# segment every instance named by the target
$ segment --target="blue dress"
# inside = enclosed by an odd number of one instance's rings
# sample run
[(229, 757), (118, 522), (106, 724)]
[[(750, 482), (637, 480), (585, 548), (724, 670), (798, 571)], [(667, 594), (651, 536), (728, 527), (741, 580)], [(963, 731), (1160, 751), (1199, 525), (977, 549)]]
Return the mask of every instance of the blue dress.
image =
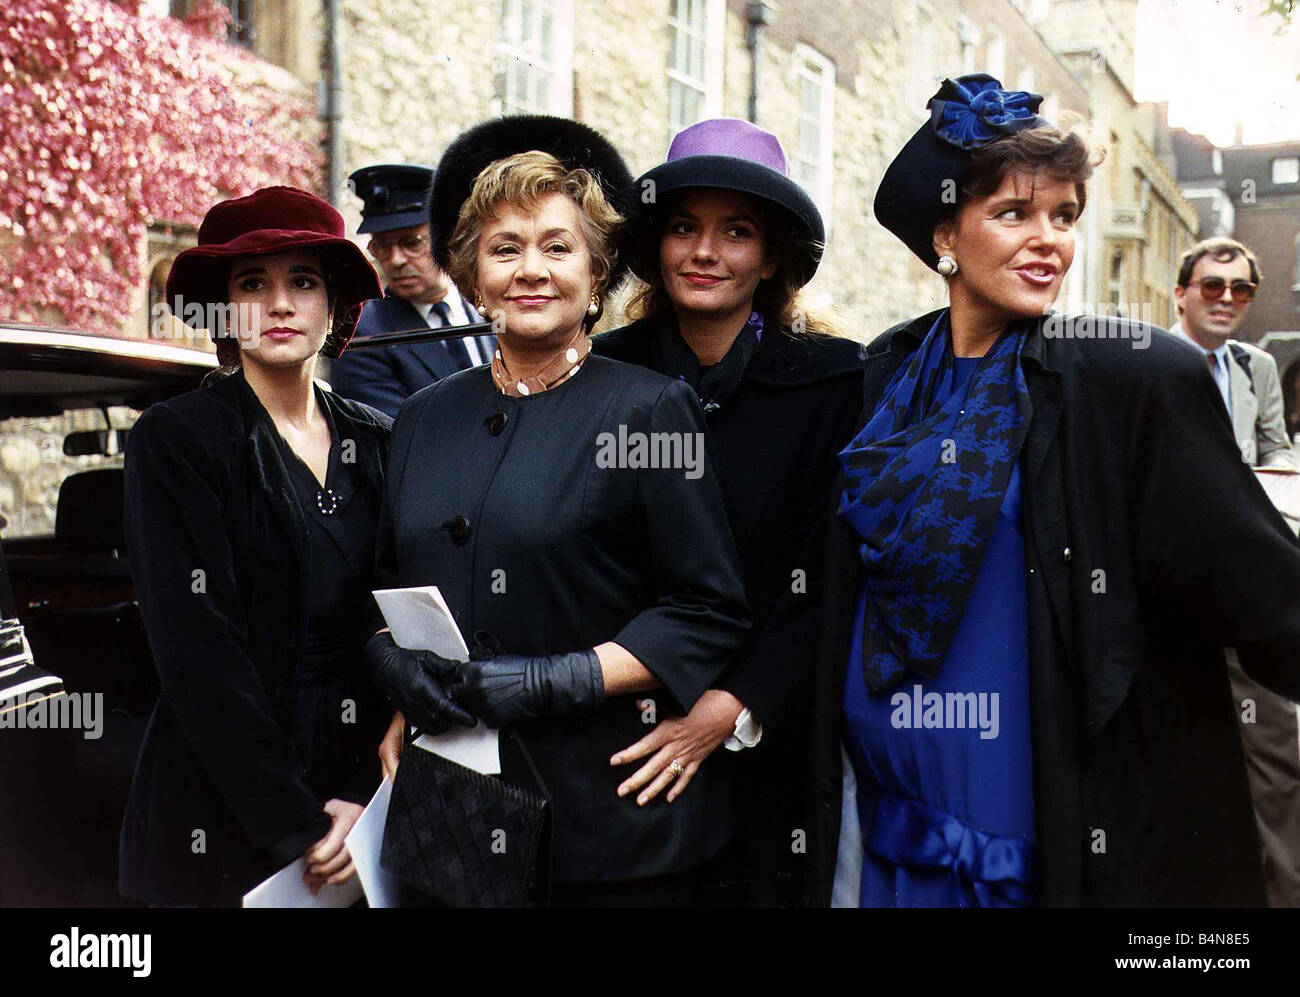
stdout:
[[(857, 780), (863, 848), (860, 906), (1031, 906), (1035, 828), (1029, 694), (1026, 583), (1019, 466), (1013, 472), (980, 572), (940, 673), (930, 682), (906, 681), (886, 694), (869, 696), (864, 682), (860, 640), (853, 643), (844, 689), (844, 740)], [(965, 392), (980, 358), (957, 358), (952, 390)], [(867, 593), (864, 586), (857, 591), (854, 632), (861, 634)]]

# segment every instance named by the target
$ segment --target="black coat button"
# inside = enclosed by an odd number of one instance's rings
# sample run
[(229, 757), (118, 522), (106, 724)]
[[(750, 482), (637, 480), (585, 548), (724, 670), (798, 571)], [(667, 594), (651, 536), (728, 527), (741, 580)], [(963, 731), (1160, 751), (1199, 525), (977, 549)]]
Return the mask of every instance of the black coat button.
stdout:
[(465, 544), (469, 538), (471, 530), (471, 525), (469, 520), (463, 516), (457, 516), (443, 526), (448, 530), (454, 543), (461, 545)]
[(508, 416), (506, 412), (500, 410), (484, 421), (491, 436), (495, 436), (500, 434), (504, 429), (508, 420)]

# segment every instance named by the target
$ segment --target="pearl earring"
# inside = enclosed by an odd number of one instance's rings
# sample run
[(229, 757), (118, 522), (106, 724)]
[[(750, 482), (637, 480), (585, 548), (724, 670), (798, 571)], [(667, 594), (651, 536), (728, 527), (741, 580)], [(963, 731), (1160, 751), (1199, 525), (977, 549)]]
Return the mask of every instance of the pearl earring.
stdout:
[(955, 258), (950, 255), (945, 254), (940, 257), (937, 264), (937, 270), (939, 274), (945, 277), (950, 277), (958, 271), (959, 267)]
[(475, 303), (475, 310), (482, 314), (484, 307), (484, 305), (481, 293), (476, 292)]
[(587, 311), (588, 314), (594, 316), (599, 312), (600, 308), (599, 301), (595, 294), (592, 294), (590, 302)]

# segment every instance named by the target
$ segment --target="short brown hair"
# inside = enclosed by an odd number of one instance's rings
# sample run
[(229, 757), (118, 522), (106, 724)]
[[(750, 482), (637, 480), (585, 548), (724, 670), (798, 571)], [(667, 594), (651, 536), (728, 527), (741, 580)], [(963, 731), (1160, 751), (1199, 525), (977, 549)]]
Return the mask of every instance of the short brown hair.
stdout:
[(494, 217), (496, 209), (503, 203), (530, 210), (545, 196), (554, 193), (565, 194), (577, 207), (583, 236), (591, 254), (595, 294), (602, 294), (617, 262), (617, 238), (623, 218), (611, 204), (596, 176), (584, 168), (567, 169), (554, 155), (534, 150), (509, 156), (491, 163), (479, 173), (468, 196), (461, 207), (455, 228), (448, 242), (448, 273), (465, 297), (472, 298), (477, 280), (477, 252), (484, 222)]
[(970, 162), (959, 183), (957, 201), (942, 221), (950, 222), (963, 205), (973, 199), (991, 195), (1000, 187), (1007, 174), (1015, 170), (1022, 170), (1034, 176), (1043, 171), (1054, 179), (1074, 183), (1081, 216), (1087, 200), (1087, 184), (1096, 163), (1084, 138), (1075, 131), (1063, 131), (1051, 125), (1041, 125), (999, 138), (971, 151)]
[(1257, 259), (1250, 249), (1238, 241), (1224, 237), (1213, 237), (1197, 243), (1183, 253), (1180, 259), (1176, 285), (1185, 289), (1190, 283), (1192, 274), (1198, 261), (1207, 255), (1219, 262), (1230, 262), (1239, 257), (1244, 257), (1248, 262), (1251, 281), (1257, 285), (1262, 281)]

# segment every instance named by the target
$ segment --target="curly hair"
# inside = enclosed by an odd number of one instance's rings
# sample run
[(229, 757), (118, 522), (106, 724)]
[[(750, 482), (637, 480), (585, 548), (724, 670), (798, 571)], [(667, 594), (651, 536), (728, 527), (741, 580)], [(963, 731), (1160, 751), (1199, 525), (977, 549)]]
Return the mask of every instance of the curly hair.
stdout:
[(472, 298), (477, 284), (477, 254), (484, 223), (492, 218), (503, 203), (522, 209), (532, 209), (545, 195), (560, 193), (568, 197), (577, 208), (583, 237), (590, 253), (595, 294), (602, 295), (616, 264), (618, 235), (624, 218), (611, 204), (596, 176), (584, 168), (567, 168), (552, 154), (534, 150), (515, 154), (493, 162), (481, 171), (460, 210), (455, 228), (448, 242), (448, 273), (466, 298)]

